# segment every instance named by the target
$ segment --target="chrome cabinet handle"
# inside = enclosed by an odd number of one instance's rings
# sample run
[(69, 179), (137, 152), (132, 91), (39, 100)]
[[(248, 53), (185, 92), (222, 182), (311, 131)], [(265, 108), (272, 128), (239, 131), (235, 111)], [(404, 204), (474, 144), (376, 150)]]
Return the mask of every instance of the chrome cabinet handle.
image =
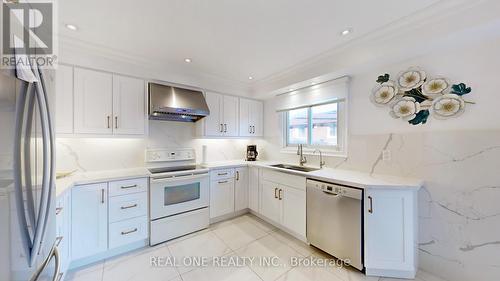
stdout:
[(251, 126), (252, 128), (252, 134), (256, 133), (255, 132), (255, 126)]
[(121, 189), (126, 189), (133, 188), (137, 187), (137, 184), (133, 184), (135, 185), (123, 186), (121, 186)]
[(118, 129), (118, 116), (115, 116), (115, 129)]
[(226, 173), (218, 173), (218, 176), (227, 175), (228, 175), (227, 171)]
[(250, 133), (251, 135), (252, 131), (252, 127), (250, 124), (248, 128), (248, 133)]
[(369, 213), (373, 213), (373, 198), (370, 196), (368, 196), (369, 202), (369, 207), (368, 211)]
[(57, 237), (56, 238), (55, 245), (58, 246), (59, 246), (59, 245), (63, 239), (65, 237), (63, 236), (59, 236)]
[(227, 132), (227, 124), (224, 124), (224, 132)]
[(223, 124), (220, 124), (220, 131), (222, 134), (223, 130)]
[(279, 189), (278, 194), (279, 200), (280, 200), (284, 199), (282, 197), (282, 189)]
[(239, 171), (236, 171), (236, 180), (239, 181)]
[(101, 203), (104, 204), (104, 193), (105, 193), (104, 189), (101, 189)]
[(107, 127), (109, 130), (110, 126), (110, 116), (107, 116)]
[(278, 188), (275, 188), (274, 191), (274, 195), (275, 199), (278, 199), (277, 192)]
[(225, 181), (220, 181), (217, 183), (221, 184), (229, 182), (227, 180)]
[(122, 230), (121, 235), (127, 235), (138, 231), (138, 229), (136, 228), (133, 229), (128, 231), (123, 231)]
[(137, 207), (139, 205), (137, 204), (132, 204), (134, 205), (125, 206), (121, 206), (122, 211), (123, 210)]
[(64, 208), (62, 207), (57, 207), (56, 210), (56, 215), (59, 215), (62, 211)]

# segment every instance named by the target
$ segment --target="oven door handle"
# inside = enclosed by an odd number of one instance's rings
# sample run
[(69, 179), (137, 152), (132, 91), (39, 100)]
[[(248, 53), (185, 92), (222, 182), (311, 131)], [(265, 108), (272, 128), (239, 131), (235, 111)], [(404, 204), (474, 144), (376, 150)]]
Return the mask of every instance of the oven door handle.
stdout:
[(199, 179), (208, 177), (208, 173), (203, 173), (205, 174), (198, 174), (186, 176), (181, 176), (164, 178), (154, 179), (156, 178), (151, 178), (151, 183), (163, 183), (174, 182), (182, 180), (182, 181)]

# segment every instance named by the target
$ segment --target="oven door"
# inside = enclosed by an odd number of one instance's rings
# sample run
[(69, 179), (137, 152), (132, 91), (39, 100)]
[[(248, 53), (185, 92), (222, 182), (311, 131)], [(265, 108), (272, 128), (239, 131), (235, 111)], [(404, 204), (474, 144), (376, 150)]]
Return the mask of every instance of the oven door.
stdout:
[(193, 174), (168, 178), (162, 178), (158, 179), (152, 178), (150, 184), (150, 205), (151, 219), (153, 220), (209, 206), (209, 177), (207, 172), (203, 174)]

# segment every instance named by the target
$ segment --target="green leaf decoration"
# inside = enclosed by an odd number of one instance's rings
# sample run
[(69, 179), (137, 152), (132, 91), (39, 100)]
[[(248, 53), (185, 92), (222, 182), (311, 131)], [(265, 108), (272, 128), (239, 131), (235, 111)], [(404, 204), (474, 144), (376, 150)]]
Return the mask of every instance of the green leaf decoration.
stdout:
[(417, 89), (413, 89), (404, 93), (403, 96), (412, 97), (418, 102), (420, 103), (428, 99), (428, 98), (421, 93), (421, 89), (419, 88)]
[(466, 86), (466, 84), (462, 83), (458, 84), (452, 85), (452, 89), (451, 93), (455, 94), (460, 96), (468, 94), (471, 92), (471, 88)]
[(408, 122), (413, 125), (424, 124), (426, 123), (428, 118), (430, 114), (429, 110), (422, 110), (417, 113), (415, 118), (409, 121)]
[(378, 78), (376, 82), (382, 84), (388, 81), (389, 81), (390, 75), (386, 73), (386, 74), (378, 76)]

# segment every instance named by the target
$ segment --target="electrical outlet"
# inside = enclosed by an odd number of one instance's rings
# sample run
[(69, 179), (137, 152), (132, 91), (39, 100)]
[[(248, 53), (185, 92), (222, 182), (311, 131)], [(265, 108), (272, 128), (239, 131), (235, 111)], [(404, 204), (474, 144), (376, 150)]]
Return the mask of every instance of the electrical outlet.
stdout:
[(391, 160), (391, 150), (390, 150), (387, 149), (382, 151), (382, 160), (386, 162), (392, 161)]

